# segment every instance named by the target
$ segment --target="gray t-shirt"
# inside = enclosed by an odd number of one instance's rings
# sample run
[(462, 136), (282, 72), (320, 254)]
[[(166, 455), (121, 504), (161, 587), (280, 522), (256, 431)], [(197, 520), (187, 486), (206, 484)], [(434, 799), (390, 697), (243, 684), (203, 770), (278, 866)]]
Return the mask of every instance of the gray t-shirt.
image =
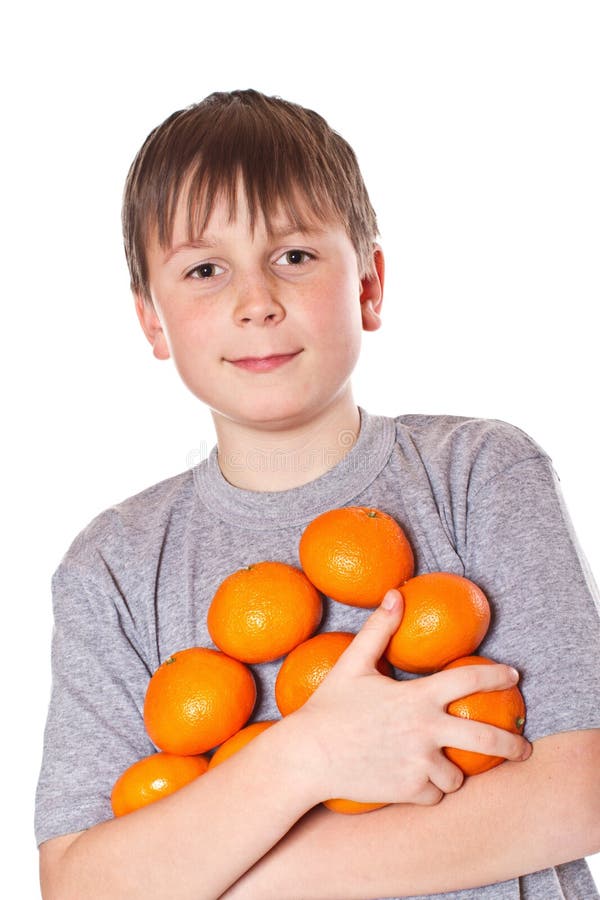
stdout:
[[(387, 512), (403, 526), (415, 552), (416, 572), (447, 571), (470, 577), (487, 593), (493, 612), (492, 625), (478, 652), (519, 669), (527, 708), (526, 736), (532, 741), (556, 732), (600, 727), (599, 630), (598, 593), (573, 530), (549, 456), (523, 431), (502, 421), (449, 416), (403, 415), (396, 418), (372, 415), (360, 408), (361, 424), (358, 439), (346, 456), (319, 478), (291, 490), (272, 492), (245, 491), (228, 483), (219, 468), (216, 446), (198, 466), (157, 484), (101, 513), (75, 538), (53, 576), (54, 627), (52, 649), (52, 687), (36, 801), (35, 830), (37, 844), (58, 835), (83, 830), (112, 817), (109, 794), (118, 775), (132, 763), (156, 750), (145, 733), (142, 713), (145, 692), (152, 673), (172, 653), (191, 646), (214, 646), (206, 629), (206, 611), (219, 584), (232, 571), (261, 560), (277, 560), (299, 566), (298, 545), (302, 531), (313, 518), (329, 509), (350, 505), (372, 506)], [(495, 885), (442, 896), (465, 900), (545, 900), (599, 897), (584, 860)], [(282, 660), (251, 666), (258, 685), (258, 699), (251, 721), (279, 718), (273, 684)], [(326, 600), (321, 630), (357, 631), (371, 611)]]

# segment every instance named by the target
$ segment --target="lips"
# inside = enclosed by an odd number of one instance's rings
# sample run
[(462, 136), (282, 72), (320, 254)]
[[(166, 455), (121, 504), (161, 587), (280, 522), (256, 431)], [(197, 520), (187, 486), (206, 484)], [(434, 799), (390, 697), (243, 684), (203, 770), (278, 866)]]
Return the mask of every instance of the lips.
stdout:
[(260, 357), (242, 358), (234, 360), (230, 360), (229, 362), (239, 368), (257, 372), (266, 372), (284, 365), (296, 357), (302, 350), (286, 354), (278, 354), (265, 357)]

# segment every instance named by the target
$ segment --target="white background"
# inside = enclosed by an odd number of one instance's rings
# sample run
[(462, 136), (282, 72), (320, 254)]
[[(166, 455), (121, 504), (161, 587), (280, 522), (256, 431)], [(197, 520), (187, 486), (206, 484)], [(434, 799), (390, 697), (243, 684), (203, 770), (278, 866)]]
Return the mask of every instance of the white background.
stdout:
[[(355, 147), (378, 217), (388, 266), (382, 330), (364, 337), (364, 352), (353, 379), (356, 401), (374, 413), (448, 413), (505, 419), (528, 431), (552, 456), (581, 544), (598, 578), (600, 558), (596, 512), (600, 503), (596, 310), (599, 302), (600, 16), (595, 2), (385, 2), (219, 3), (124, 3), (116, 9), (62, 2), (14, 4), (2, 38), (3, 129), (2, 268), (3, 462), (4, 592), (3, 803), (10, 848), (2, 873), (5, 896), (38, 897), (33, 805), (50, 684), (51, 574), (76, 533), (104, 508), (195, 463), (215, 442), (209, 414), (180, 383), (171, 362), (156, 362), (134, 315), (120, 235), (120, 198), (128, 166), (147, 133), (173, 111), (216, 91), (252, 87), (315, 108)], [(600, 883), (599, 855), (592, 862)]]

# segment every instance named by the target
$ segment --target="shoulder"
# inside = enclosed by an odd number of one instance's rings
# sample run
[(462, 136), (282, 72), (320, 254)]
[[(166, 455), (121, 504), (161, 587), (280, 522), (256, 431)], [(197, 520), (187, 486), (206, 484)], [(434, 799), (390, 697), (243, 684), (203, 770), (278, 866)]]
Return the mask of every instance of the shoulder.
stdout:
[(169, 526), (172, 519), (185, 511), (194, 500), (194, 470), (190, 469), (159, 482), (107, 508), (94, 517), (75, 537), (61, 559), (54, 578), (65, 568), (82, 573), (88, 572), (101, 559), (105, 562), (110, 557), (137, 559), (139, 554), (156, 542)]
[(395, 418), (397, 443), (410, 444), (419, 454), (426, 468), (445, 469), (451, 475), (468, 477), (469, 493), (474, 493), (489, 480), (506, 471), (513, 466), (532, 459), (551, 463), (551, 458), (538, 442), (524, 430), (518, 426), (499, 419), (450, 415), (405, 414)]

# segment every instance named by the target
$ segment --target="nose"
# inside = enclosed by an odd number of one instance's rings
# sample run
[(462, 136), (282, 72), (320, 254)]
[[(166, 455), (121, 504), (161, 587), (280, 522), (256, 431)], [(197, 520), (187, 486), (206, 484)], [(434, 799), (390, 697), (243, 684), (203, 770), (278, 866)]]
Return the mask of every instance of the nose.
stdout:
[(268, 284), (267, 279), (259, 275), (246, 278), (239, 289), (235, 307), (235, 319), (238, 324), (245, 325), (253, 322), (259, 325), (276, 323), (285, 317), (285, 311), (276, 296), (272, 285)]

